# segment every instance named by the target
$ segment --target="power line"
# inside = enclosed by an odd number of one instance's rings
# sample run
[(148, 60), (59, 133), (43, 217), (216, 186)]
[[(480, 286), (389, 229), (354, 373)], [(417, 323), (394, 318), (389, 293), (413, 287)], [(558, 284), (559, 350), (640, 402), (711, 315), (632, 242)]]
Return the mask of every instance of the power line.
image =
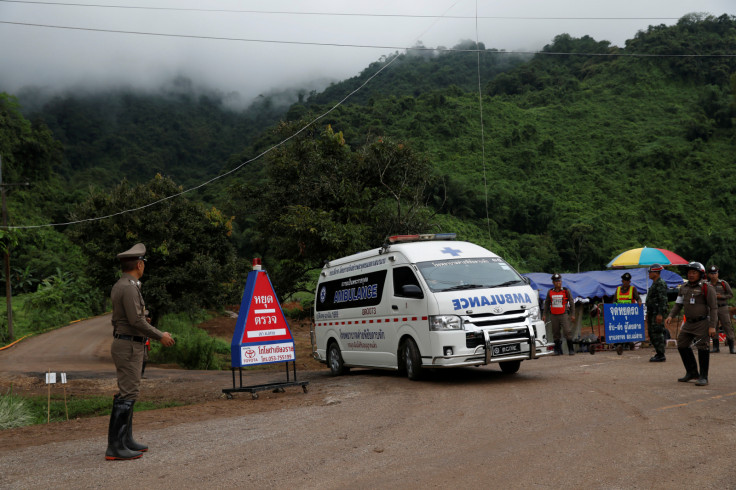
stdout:
[(454, 19), (465, 19), (526, 20), (651, 20), (656, 21), (679, 20), (679, 17), (611, 17), (545, 16), (477, 16), (414, 14), (398, 14), (331, 12), (283, 11), (228, 9), (212, 9), (192, 8), (113, 5), (53, 2), (20, 0), (0, 0), (0, 2), (25, 4), (82, 7), (107, 8), (137, 10), (169, 11), (227, 13), (239, 13), (273, 15), (296, 15), (319, 16), (364, 17), (378, 17)]
[(225, 41), (314, 46), (401, 50), (412, 51), (457, 52), (496, 54), (557, 55), (568, 55), (610, 57), (674, 58), (729, 58), (736, 57), (736, 54), (659, 54), (614, 52), (606, 53), (533, 51), (472, 49), (439, 47), (435, 48), (420, 46), (409, 47), (403, 46), (354, 44), (344, 43), (330, 43), (242, 38), (162, 33), (91, 28), (5, 21), (0, 21), (0, 24), (5, 24), (22, 26), (94, 32), (162, 37)]

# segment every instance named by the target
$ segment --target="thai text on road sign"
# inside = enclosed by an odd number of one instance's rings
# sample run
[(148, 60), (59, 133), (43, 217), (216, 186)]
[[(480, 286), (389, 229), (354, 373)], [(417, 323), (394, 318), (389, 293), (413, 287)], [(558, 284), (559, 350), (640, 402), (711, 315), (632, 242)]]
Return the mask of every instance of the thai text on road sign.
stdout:
[(644, 315), (642, 307), (637, 304), (613, 303), (615, 304), (604, 304), (605, 343), (617, 343), (641, 341), (645, 340), (644, 329)]
[(266, 272), (261, 270), (254, 270), (248, 274), (237, 322), (231, 345), (231, 366), (238, 367), (279, 362), (286, 362), (295, 360), (295, 348), (293, 338), (274, 290)]

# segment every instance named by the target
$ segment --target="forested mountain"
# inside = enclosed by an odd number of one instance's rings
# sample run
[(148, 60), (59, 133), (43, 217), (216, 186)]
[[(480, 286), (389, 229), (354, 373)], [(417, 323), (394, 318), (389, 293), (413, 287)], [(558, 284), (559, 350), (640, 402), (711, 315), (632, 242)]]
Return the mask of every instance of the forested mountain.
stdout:
[[(490, 231), (492, 248), (510, 255), (523, 270), (570, 270), (602, 268), (618, 251), (644, 245), (670, 248), (702, 262), (716, 261), (736, 272), (735, 247), (730, 244), (734, 226), (734, 172), (736, 168), (736, 138), (733, 127), (736, 62), (736, 19), (689, 15), (673, 26), (651, 26), (619, 48), (586, 36), (580, 39), (561, 34), (532, 60), (484, 82), (482, 130), (478, 94), (455, 86), (419, 94), (372, 98), (363, 103), (349, 101), (324, 119), (352, 145), (360, 145), (369, 133), (411, 140), (414, 149), (428, 154), (442, 183), (435, 186), (434, 203), (441, 212)], [(327, 100), (323, 106), (305, 106), (318, 115), (333, 103)], [(485, 51), (481, 56), (494, 57), (501, 54)], [(699, 202), (695, 213), (692, 200)]]
[[(218, 210), (205, 213), (213, 227), (227, 223), (241, 259), (263, 254), (288, 292), (309, 286), (303, 276), (324, 259), (374, 246), (380, 233), (455, 231), (506, 256), (523, 271), (599, 269), (623, 249), (645, 245), (673, 249), (687, 258), (719, 264), (727, 277), (736, 277), (736, 247), (733, 243), (736, 157), (736, 75), (736, 18), (689, 15), (672, 26), (652, 26), (618, 47), (587, 37), (577, 39), (563, 33), (531, 59), (486, 48), (480, 53), (417, 50), (376, 61), (355, 77), (316, 93), (295, 89), (291, 108), (279, 106), (266, 96), (245, 112), (228, 109), (224, 95), (197, 95), (185, 87), (167, 94), (116, 92), (58, 97), (28, 116), (39, 143), (20, 145), (0, 129), (0, 150), (13, 162), (32, 147), (40, 169), (50, 174), (45, 197), (14, 190), (12, 209), (17, 217), (59, 221), (64, 208), (67, 216), (91, 216), (94, 202), (104, 202), (100, 189), (113, 189), (124, 177), (133, 183), (146, 182), (160, 172), (178, 184), (197, 184), (256, 156), (333, 107), (384, 66), (391, 64), (346, 102), (285, 145), (190, 199), (204, 199), (234, 219), (227, 221)], [(42, 240), (21, 239), (25, 248), (41, 247)], [(92, 182), (97, 189), (91, 199), (80, 191)], [(23, 267), (22, 252), (15, 250), (14, 259)], [(482, 99), (476, 92), (480, 72)], [(475, 43), (464, 43), (459, 48), (475, 48)]]
[[(193, 88), (190, 80), (180, 77), (167, 87), (149, 93), (127, 89), (58, 95), (26, 114), (31, 120), (44, 123), (63, 145), (64, 155), (56, 170), (69, 180), (73, 188), (83, 188), (90, 184), (110, 188), (125, 178), (133, 182), (147, 180), (159, 173), (172, 177), (179, 183), (193, 185), (208, 179), (220, 172), (232, 154), (240, 152), (268, 127), (278, 122), (290, 105), (305, 95), (306, 91), (291, 90), (258, 97), (246, 110), (237, 110), (229, 106), (227, 94), (214, 91), (203, 93)], [(23, 94), (19, 99), (32, 101), (35, 94), (31, 91)]]

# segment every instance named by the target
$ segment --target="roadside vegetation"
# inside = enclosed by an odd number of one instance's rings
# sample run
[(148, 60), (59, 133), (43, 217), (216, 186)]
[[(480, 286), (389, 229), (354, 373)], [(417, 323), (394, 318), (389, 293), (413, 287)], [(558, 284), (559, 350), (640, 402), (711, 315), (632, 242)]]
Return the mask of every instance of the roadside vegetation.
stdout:
[[(50, 398), (50, 404), (48, 396), (34, 396), (26, 397), (10, 392), (0, 395), (0, 430), (14, 428), (29, 425), (44, 424), (48, 422), (57, 422), (79, 418), (93, 417), (110, 415), (111, 407), (110, 398), (98, 396), (81, 398), (71, 395), (64, 398), (64, 394), (54, 393)], [(141, 411), (180, 406), (185, 404), (175, 401), (158, 402), (150, 401), (138, 401), (135, 406), (135, 411)]]

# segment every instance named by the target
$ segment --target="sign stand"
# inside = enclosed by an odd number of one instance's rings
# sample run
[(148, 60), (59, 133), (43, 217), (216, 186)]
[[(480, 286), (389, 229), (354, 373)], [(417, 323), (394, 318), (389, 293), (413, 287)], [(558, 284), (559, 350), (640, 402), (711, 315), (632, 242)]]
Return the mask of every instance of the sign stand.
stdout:
[[(235, 330), (231, 344), (231, 367), (233, 387), (221, 390), (231, 400), (233, 392), (250, 392), (253, 399), (258, 399), (258, 391), (272, 390), (276, 392), (284, 392), (284, 388), (290, 386), (301, 386), (305, 394), (308, 390), (308, 381), (297, 381), (294, 340), (268, 276), (261, 266), (261, 260), (257, 258), (253, 260), (253, 270), (248, 274)], [(243, 367), (275, 363), (286, 363), (286, 381), (247, 386), (243, 386)], [(290, 377), (289, 363), (293, 366), (293, 381)], [(239, 374), (239, 385), (236, 385), (236, 368)]]
[(273, 392), (284, 392), (284, 387), (295, 386), (302, 386), (303, 392), (307, 394), (309, 381), (297, 381), (295, 361), (291, 362), (293, 369), (293, 376), (294, 380), (290, 382), (289, 363), (286, 363), (286, 382), (278, 383), (270, 383), (258, 385), (243, 386), (243, 374), (242, 367), (238, 367), (239, 377), (239, 386), (236, 388), (236, 368), (232, 367), (233, 388), (221, 390), (226, 394), (227, 399), (233, 399), (232, 392), (250, 392), (252, 399), (258, 399), (257, 391), (273, 390)]

